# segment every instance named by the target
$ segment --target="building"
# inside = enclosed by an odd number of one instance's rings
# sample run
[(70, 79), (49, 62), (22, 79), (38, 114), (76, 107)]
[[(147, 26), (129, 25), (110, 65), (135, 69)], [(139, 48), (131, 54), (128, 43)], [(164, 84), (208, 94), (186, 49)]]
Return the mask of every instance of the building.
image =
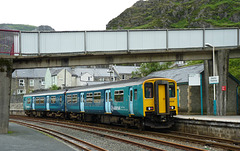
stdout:
[(65, 87), (73, 87), (78, 86), (77, 83), (78, 77), (71, 68), (49, 68), (46, 70), (45, 79), (45, 89), (49, 89), (52, 85), (55, 85), (62, 88)]
[[(207, 104), (206, 106), (207, 101), (209, 102), (210, 106), (210, 111), (212, 115), (213, 113), (213, 90), (212, 85), (209, 85), (210, 90), (209, 91), (209, 100), (205, 100), (207, 99), (205, 97), (207, 92), (204, 89), (202, 89), (202, 94), (201, 96), (200, 86), (189, 86), (189, 74), (199, 74), (203, 77), (204, 77), (204, 66), (205, 65), (201, 64), (199, 65), (189, 66), (181, 68), (159, 71), (151, 73), (149, 76), (155, 76), (169, 78), (173, 79), (177, 82), (178, 86), (178, 94), (179, 113), (182, 114), (201, 114), (201, 98), (202, 96), (203, 110), (204, 114), (207, 114)], [(239, 95), (237, 90), (240, 84), (240, 81), (238, 80), (230, 74), (229, 73), (228, 84), (228, 90), (227, 111), (227, 115), (235, 115), (240, 114), (239, 112), (240, 106)], [(204, 78), (202, 78), (201, 84), (203, 88), (205, 87), (205, 83)]]
[(19, 98), (22, 102), (21, 97), (22, 95), (28, 93), (30, 93), (35, 90), (44, 89), (45, 87), (45, 77), (46, 69), (17, 69), (19, 70), (15, 70), (12, 74), (12, 80), (11, 84), (12, 92), (12, 102), (19, 101)]
[(82, 67), (66, 68), (49, 68), (46, 70), (45, 81), (45, 88), (47, 89), (54, 85), (61, 87), (65, 86), (65, 80), (66, 82), (66, 87), (84, 86), (87, 85), (99, 84), (109, 82), (111, 81), (124, 80), (131, 78), (132, 74), (132, 72), (137, 70), (139, 68), (135, 66), (110, 66), (110, 68), (95, 68), (97, 67), (91, 68)]

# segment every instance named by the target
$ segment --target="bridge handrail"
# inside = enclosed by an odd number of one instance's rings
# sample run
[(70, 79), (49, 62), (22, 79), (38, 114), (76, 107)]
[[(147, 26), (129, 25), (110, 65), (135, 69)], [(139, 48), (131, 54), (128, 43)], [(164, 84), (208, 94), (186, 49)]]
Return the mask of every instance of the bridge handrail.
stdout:
[(157, 29), (141, 30), (115, 30), (93, 31), (65, 31), (43, 32), (23, 32), (19, 32), (19, 51), (20, 55), (39, 55), (44, 54), (67, 53), (75, 53), (98, 52), (133, 51), (160, 51), (180, 49), (189, 49), (194, 48), (204, 49), (205, 43), (209, 43), (216, 47), (239, 47), (240, 39), (239, 28), (196, 28), (192, 29), (163, 29), (155, 30)]

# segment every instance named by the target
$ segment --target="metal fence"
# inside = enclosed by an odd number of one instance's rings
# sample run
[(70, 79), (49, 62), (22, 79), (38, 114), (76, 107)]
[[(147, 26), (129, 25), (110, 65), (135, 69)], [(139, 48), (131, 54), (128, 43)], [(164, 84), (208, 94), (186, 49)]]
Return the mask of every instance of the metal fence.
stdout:
[[(216, 47), (239, 47), (239, 36), (240, 36), (238, 28), (220, 28), (218, 29), (185, 29), (181, 30), (177, 29), (165, 30), (135, 30), (91, 31), (55, 32), (11, 32), (6, 36), (7, 32), (0, 32), (0, 38), (5, 36), (3, 44), (7, 43), (7, 47), (1, 46), (1, 52), (4, 53), (4, 52), (8, 53), (14, 51), (15, 54), (29, 55), (33, 55), (63, 53), (75, 53), (96, 52), (103, 51), (101, 52), (118, 51), (141, 51), (156, 50), (161, 51), (174, 49), (199, 48), (205, 48), (205, 43), (209, 43)], [(12, 40), (5, 40), (10, 38)]]

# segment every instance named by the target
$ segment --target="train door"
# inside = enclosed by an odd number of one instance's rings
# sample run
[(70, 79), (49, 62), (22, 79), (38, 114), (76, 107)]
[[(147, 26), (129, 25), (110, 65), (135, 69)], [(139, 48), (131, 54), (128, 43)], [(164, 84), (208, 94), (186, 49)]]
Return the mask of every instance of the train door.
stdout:
[(133, 109), (133, 89), (132, 86), (129, 90), (129, 113), (133, 115), (134, 114)]
[(50, 100), (48, 95), (47, 97), (46, 110), (49, 111), (50, 109), (50, 105), (49, 107)]
[(35, 97), (33, 97), (32, 104), (32, 110), (35, 110)]
[(164, 81), (156, 81), (155, 86), (156, 94), (155, 92), (156, 98), (155, 97), (156, 101), (156, 108), (157, 114), (165, 114), (169, 113), (169, 86), (168, 82)]
[(111, 91), (110, 90), (106, 90), (105, 93), (105, 112), (107, 113), (111, 113)]
[(84, 112), (84, 93), (80, 93), (80, 111), (83, 112)]

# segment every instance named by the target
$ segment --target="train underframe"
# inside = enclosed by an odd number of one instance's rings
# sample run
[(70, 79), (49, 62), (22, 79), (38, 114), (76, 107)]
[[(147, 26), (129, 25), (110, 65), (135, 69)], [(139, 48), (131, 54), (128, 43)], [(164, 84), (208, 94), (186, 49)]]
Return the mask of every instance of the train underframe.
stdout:
[(105, 124), (120, 125), (126, 127), (135, 127), (142, 130), (146, 128), (146, 127), (158, 129), (168, 128), (172, 127), (174, 123), (174, 119), (172, 114), (170, 115), (156, 115), (153, 113), (148, 113), (147, 112), (146, 117), (137, 117), (131, 116), (133, 117), (118, 116), (114, 116), (110, 114), (88, 114), (82, 113), (66, 112), (61, 112), (41, 111), (25, 111), (25, 114), (29, 116), (36, 117), (51, 117), (56, 118), (69, 119), (76, 120), (84, 122), (103, 123)]

